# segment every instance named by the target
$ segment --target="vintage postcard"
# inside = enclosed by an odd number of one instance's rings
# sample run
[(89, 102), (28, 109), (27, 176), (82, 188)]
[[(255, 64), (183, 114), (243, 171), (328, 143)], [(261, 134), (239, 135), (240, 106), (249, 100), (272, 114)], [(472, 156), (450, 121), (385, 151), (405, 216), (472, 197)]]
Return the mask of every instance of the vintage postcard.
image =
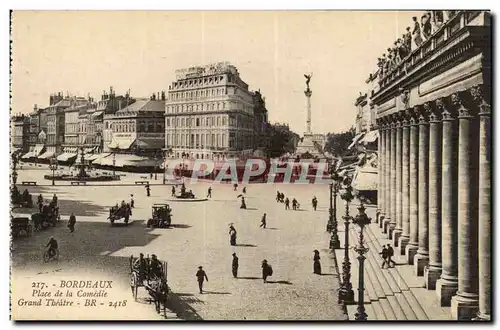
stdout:
[(491, 320), (491, 83), (492, 79), (491, 12), (483, 10), (426, 10), (414, 11), (11, 11), (10, 197), (11, 211), (11, 319), (17, 321), (60, 320), (255, 321), (383, 321)]

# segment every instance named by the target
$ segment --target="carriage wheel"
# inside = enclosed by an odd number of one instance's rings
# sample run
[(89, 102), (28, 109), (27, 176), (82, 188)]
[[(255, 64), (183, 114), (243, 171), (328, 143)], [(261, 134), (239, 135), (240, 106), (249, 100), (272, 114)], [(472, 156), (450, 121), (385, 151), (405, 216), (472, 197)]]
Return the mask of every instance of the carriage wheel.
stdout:
[(112, 218), (110, 218), (111, 225), (113, 226), (115, 220)]
[(27, 236), (31, 236), (33, 232), (33, 228), (32, 226), (28, 226), (27, 231), (26, 229)]
[(167, 227), (171, 225), (171, 219), (169, 216), (166, 220), (166, 223)]
[(131, 286), (132, 294), (134, 298), (135, 301), (137, 301), (138, 282), (138, 281), (136, 273), (132, 273), (131, 277), (131, 281), (130, 286)]
[(43, 255), (43, 258), (44, 262), (48, 262), (50, 259), (50, 257), (48, 251), (45, 251)]
[(41, 228), (44, 229), (48, 228), (49, 227), (49, 223), (45, 220), (42, 220), (41, 223)]
[(129, 222), (129, 218), (127, 216), (124, 221), (127, 226)]

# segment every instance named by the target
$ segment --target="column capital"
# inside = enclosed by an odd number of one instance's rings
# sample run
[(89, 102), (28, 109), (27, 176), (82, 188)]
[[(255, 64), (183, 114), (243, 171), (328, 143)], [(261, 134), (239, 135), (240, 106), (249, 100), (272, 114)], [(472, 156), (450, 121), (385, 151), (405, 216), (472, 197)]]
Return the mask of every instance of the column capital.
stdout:
[(424, 108), (429, 118), (429, 123), (441, 122), (440, 121), (440, 110), (437, 105), (436, 102), (428, 102), (424, 103)]
[(419, 111), (418, 106), (411, 109), (407, 110), (407, 115), (409, 119), (409, 124), (410, 126), (414, 126), (418, 125), (419, 119)]
[(424, 106), (423, 105), (421, 106), (416, 106), (415, 109), (417, 109), (416, 112), (417, 115), (418, 113), (418, 124), (421, 125), (428, 125), (428, 114)]
[(491, 103), (489, 99), (489, 93), (485, 93), (485, 92), (489, 92), (484, 90), (484, 85), (480, 84), (480, 85), (473, 86), (469, 91), (474, 101), (479, 107), (479, 115), (490, 115), (491, 113)]
[(467, 106), (467, 99), (468, 95), (464, 93), (455, 93), (451, 95), (451, 101), (456, 110), (458, 114), (458, 118), (468, 118), (473, 116), (473, 109), (469, 106)]
[(409, 127), (410, 125), (409, 121), (411, 117), (411, 110), (409, 109), (406, 110), (401, 112), (400, 116), (401, 118), (402, 126), (405, 127)]
[(451, 106), (450, 101), (448, 98), (438, 98), (435, 103), (437, 108), (441, 114), (443, 122), (444, 121), (451, 121), (455, 119), (456, 114), (453, 107)]

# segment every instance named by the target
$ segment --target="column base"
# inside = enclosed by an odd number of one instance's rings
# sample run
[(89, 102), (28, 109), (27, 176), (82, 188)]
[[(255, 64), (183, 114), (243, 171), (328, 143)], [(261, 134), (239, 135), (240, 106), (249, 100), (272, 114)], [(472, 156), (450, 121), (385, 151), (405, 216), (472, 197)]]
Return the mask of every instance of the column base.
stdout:
[(436, 288), (436, 283), (439, 278), (440, 278), (442, 271), (442, 269), (431, 266), (430, 267), (426, 267), (424, 271), (425, 287), (429, 290), (435, 290)]
[(451, 312), (453, 319), (458, 320), (470, 320), (476, 317), (479, 307), (478, 299), (477, 295), (470, 297), (465, 297), (458, 295), (454, 295), (451, 300)]
[(383, 231), (383, 233), (387, 233), (390, 225), (390, 218), (385, 218), (382, 223), (382, 227), (381, 227)]
[(423, 276), (425, 267), (427, 266), (429, 261), (429, 257), (428, 256), (424, 256), (417, 253), (417, 254), (414, 259), (414, 266), (415, 272), (417, 276)]
[(398, 247), (399, 245), (399, 239), (402, 235), (402, 230), (400, 229), (394, 229), (394, 230), (392, 234), (392, 243), (394, 247)]
[(477, 316), (471, 320), (475, 321), (491, 321), (491, 316), (488, 314), (484, 314), (479, 312)]
[(375, 223), (379, 223), (380, 217), (381, 216), (380, 209), (377, 209), (376, 212)]
[(418, 247), (419, 246), (413, 245), (407, 245), (406, 247), (406, 251), (405, 253), (407, 257), (407, 263), (410, 265), (414, 265), (414, 259), (417, 253)]
[(406, 246), (408, 245), (409, 241), (409, 237), (400, 236), (398, 244), (399, 242), (400, 255), (406, 255)]
[(436, 285), (436, 292), (439, 300), (442, 307), (447, 307), (451, 306), (451, 300), (452, 298), (456, 293), (458, 289), (458, 279), (457, 277), (457, 281), (453, 281), (441, 278), (437, 280)]

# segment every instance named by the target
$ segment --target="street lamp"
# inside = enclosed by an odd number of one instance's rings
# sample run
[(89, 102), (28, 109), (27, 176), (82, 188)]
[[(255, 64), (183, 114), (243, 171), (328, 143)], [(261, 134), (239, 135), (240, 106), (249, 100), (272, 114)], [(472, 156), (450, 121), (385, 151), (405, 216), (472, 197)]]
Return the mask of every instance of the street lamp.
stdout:
[[(339, 190), (340, 184), (344, 178), (337, 173), (339, 172), (332, 169), (331, 174), (332, 182), (330, 185), (330, 215), (327, 227), (331, 233), (330, 244), (330, 249), (340, 249), (340, 243), (338, 235), (337, 209), (337, 197)], [(332, 199), (333, 201), (333, 207), (332, 204)]]
[(112, 159), (113, 167), (113, 176), (115, 176), (115, 171), (116, 159), (116, 155), (117, 154), (113, 153), (113, 161)]
[(352, 193), (352, 187), (349, 185), (347, 185), (344, 190), (341, 194), (341, 198), (345, 201), (345, 215), (343, 216), (345, 228), (345, 232), (344, 259), (342, 265), (343, 272), (342, 275), (342, 284), (339, 291), (339, 303), (342, 302), (346, 305), (354, 303), (354, 293), (352, 289), (352, 285), (350, 281), (351, 273), (351, 264), (349, 260), (349, 221), (351, 220), (351, 216), (349, 214), (349, 206), (354, 197)]
[(54, 156), (50, 161), (49, 168), (52, 172), (52, 186), (56, 185), (55, 184), (55, 172), (58, 168), (57, 160)]
[(371, 223), (371, 218), (369, 218), (365, 212), (365, 208), (362, 202), (358, 208), (358, 215), (354, 218), (353, 218), (352, 222), (360, 227), (359, 241), (359, 245), (354, 249), (359, 254), (357, 258), (359, 262), (358, 289), (358, 303), (357, 312), (355, 315), (355, 321), (367, 321), (367, 315), (365, 311), (364, 302), (364, 261), (366, 258), (364, 255), (370, 250), (364, 246), (364, 238), (363, 231), (365, 226)]

